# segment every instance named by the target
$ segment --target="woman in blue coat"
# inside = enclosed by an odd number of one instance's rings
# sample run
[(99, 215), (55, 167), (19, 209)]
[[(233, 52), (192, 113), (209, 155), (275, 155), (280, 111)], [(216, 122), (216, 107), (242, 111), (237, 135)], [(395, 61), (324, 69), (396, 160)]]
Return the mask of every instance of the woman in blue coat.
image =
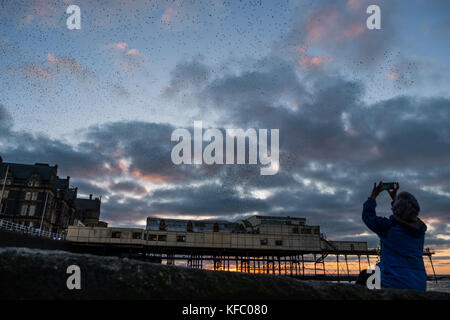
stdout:
[(400, 184), (395, 183), (394, 188), (388, 191), (392, 199), (392, 208), (393, 214), (388, 218), (382, 217), (378, 217), (375, 210), (376, 206), (376, 198), (383, 190), (383, 184), (381, 181), (377, 186), (375, 182), (371, 196), (366, 201), (363, 206), (362, 219), (369, 229), (376, 233), (380, 239), (381, 247), (381, 257), (378, 266), (381, 272), (381, 287), (404, 289), (412, 289), (425, 291), (427, 276), (424, 265), (423, 258), (424, 237), (427, 227), (418, 217), (421, 208), (413, 195), (406, 191), (396, 194)]

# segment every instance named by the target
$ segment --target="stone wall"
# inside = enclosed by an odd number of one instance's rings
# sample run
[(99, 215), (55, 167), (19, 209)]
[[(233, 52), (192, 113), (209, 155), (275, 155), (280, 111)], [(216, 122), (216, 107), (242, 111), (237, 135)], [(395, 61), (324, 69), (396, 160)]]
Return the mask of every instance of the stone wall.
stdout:
[[(450, 294), (433, 292), (420, 292), (401, 290), (384, 290), (370, 291), (364, 287), (348, 284), (339, 284), (311, 281), (304, 281), (287, 277), (268, 275), (256, 275), (237, 273), (217, 272), (162, 265), (115, 257), (106, 257), (83, 254), (77, 254), (55, 250), (49, 251), (45, 250), (21, 248), (0, 248), (0, 299), (194, 299), (296, 299), (450, 299)], [(81, 270), (81, 290), (67, 290), (66, 281), (69, 276), (66, 272), (69, 265), (78, 265)]]

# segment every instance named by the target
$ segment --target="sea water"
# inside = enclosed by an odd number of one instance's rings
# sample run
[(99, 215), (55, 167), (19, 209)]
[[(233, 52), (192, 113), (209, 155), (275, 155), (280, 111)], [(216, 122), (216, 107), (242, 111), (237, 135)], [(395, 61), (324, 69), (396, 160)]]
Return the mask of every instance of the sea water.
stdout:
[(435, 291), (446, 292), (450, 293), (450, 279), (441, 279), (437, 281), (437, 283), (434, 281), (427, 281), (427, 291)]

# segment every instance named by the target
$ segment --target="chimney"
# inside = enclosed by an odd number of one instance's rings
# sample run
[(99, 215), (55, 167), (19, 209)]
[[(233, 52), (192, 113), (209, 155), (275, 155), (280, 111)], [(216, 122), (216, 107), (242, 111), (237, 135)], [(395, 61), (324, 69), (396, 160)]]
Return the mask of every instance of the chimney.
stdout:
[(89, 195), (89, 200), (92, 200), (92, 194)]

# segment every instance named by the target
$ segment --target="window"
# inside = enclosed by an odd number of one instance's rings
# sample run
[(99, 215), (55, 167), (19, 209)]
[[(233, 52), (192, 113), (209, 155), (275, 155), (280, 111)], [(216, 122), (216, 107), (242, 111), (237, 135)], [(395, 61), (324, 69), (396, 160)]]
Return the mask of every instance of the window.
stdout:
[(302, 230), (302, 234), (311, 234), (312, 232), (311, 228), (303, 228)]
[(275, 243), (276, 246), (282, 246), (282, 240), (276, 240)]
[(166, 241), (167, 239), (167, 235), (158, 235), (158, 241)]
[(294, 227), (293, 229), (292, 227), (292, 233), (297, 234), (299, 233), (299, 228), (298, 227)]
[(29, 209), (29, 216), (34, 216), (35, 214), (36, 207), (35, 205), (31, 205)]
[(29, 187), (34, 187), (32, 186), (36, 187), (39, 187), (40, 184), (38, 180), (29, 180), (27, 184)]
[(22, 216), (26, 216), (28, 211), (28, 205), (23, 205), (21, 210), (21, 214)]
[(27, 200), (27, 201), (31, 199), (31, 192), (26, 192), (25, 196), (25, 200)]
[(319, 229), (314, 229), (314, 234), (319, 234)]
[(219, 224), (218, 223), (214, 223), (213, 228), (213, 232), (219, 232)]
[(142, 237), (142, 236), (141, 232), (133, 232), (132, 236), (134, 240), (135, 239), (141, 239)]
[(112, 232), (112, 238), (120, 238), (121, 236), (121, 232), (117, 231), (113, 231), (115, 232)]
[(151, 241), (156, 241), (157, 239), (157, 235), (153, 234), (149, 234), (148, 236), (148, 240)]
[(6, 181), (6, 185), (11, 185), (11, 179), (7, 179)]
[(177, 235), (177, 242), (186, 242), (186, 236), (184, 235)]
[(35, 201), (36, 199), (37, 201), (38, 196), (38, 192), (33, 192), (31, 198), (31, 200)]
[(187, 224), (187, 232), (193, 232), (193, 225), (191, 221), (190, 220)]
[(264, 239), (260, 239), (260, 245), (267, 245), (268, 243), (268, 239), (266, 238)]

